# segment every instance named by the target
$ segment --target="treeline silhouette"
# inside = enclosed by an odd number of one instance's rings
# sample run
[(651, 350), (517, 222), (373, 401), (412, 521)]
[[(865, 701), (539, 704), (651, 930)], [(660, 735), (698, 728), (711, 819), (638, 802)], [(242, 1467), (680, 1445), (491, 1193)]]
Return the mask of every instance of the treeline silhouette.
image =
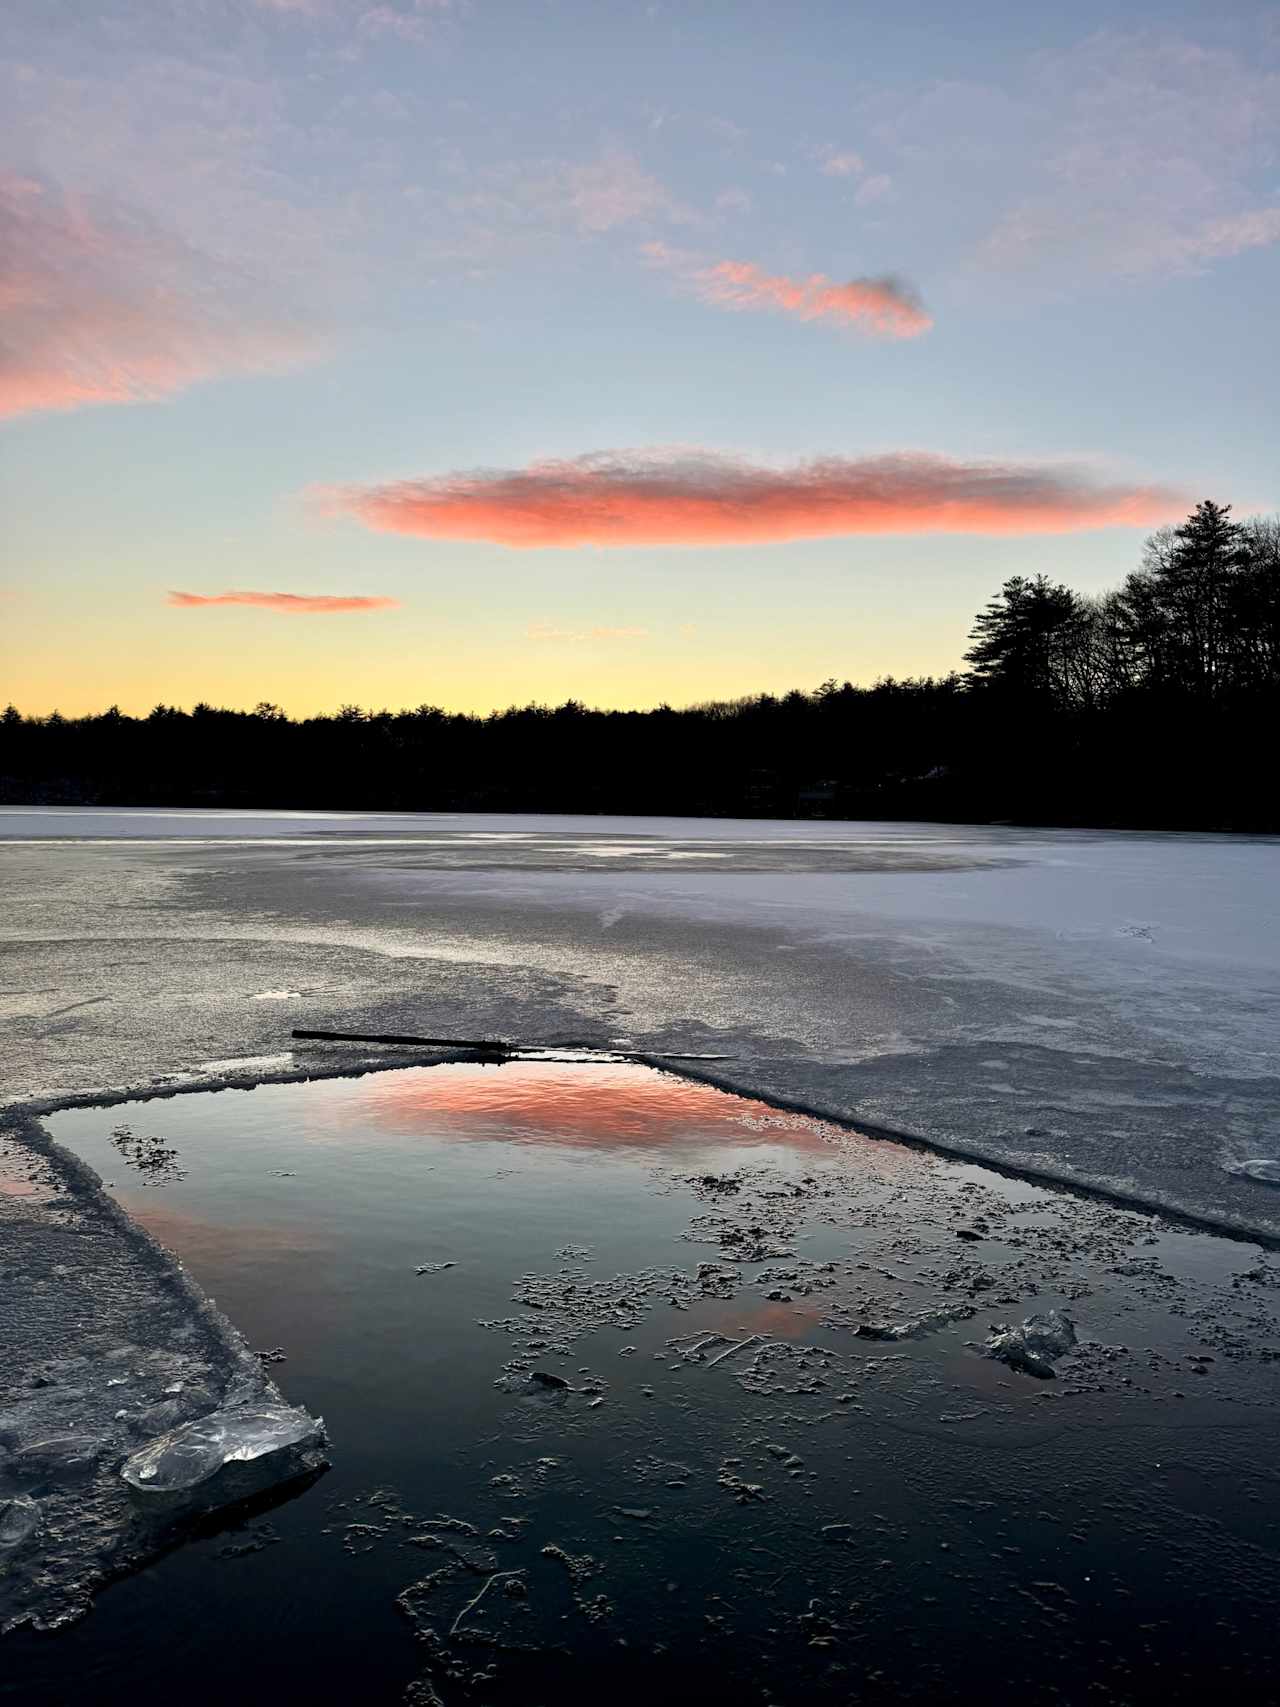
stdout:
[(1012, 578), (974, 621), (965, 674), (879, 682), (865, 688), (830, 680), (814, 690), (635, 712), (531, 704), (478, 718), (425, 705), (397, 713), (346, 706), (332, 715), (295, 720), (265, 702), (249, 712), (198, 705), (189, 712), (162, 705), (141, 719), (112, 710), (88, 718), (25, 717), (11, 706), (0, 718), (0, 799), (10, 803), (582, 812), (898, 818), (1280, 831), (1275, 733), (1280, 721), (1280, 517), (1233, 522), (1229, 508), (1206, 501), (1181, 525), (1151, 535), (1139, 566), (1112, 593), (1085, 596), (1042, 576)]

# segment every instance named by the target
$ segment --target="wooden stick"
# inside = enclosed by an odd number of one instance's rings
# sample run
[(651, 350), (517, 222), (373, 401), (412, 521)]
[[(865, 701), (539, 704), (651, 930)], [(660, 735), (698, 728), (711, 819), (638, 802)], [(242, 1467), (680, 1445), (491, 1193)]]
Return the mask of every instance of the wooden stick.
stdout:
[(324, 1041), (368, 1043), (395, 1045), (410, 1045), (447, 1048), (459, 1048), (490, 1053), (510, 1053), (510, 1047), (499, 1040), (484, 1040), (432, 1037), (402, 1034), (359, 1034), (321, 1030), (294, 1029), (290, 1034), (294, 1039)]
[(651, 1055), (654, 1059), (677, 1061), (724, 1061), (734, 1059), (727, 1055), (650, 1050), (638, 1051), (589, 1045), (567, 1045), (511, 1044), (495, 1039), (484, 1040), (432, 1037), (409, 1034), (360, 1034), (321, 1030), (292, 1029), (292, 1039), (462, 1049), (488, 1054), (517, 1055), (532, 1051), (551, 1050), (562, 1047), (574, 1054), (594, 1053), (637, 1060)]

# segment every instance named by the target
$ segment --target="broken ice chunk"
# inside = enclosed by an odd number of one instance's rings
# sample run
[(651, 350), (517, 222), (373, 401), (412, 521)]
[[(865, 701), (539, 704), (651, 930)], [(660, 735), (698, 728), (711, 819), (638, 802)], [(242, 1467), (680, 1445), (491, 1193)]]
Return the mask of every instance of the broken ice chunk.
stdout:
[(120, 1474), (132, 1486), (144, 1492), (177, 1493), (200, 1487), (228, 1466), (264, 1460), (265, 1484), (302, 1469), (319, 1467), (319, 1450), (325, 1441), (324, 1425), (299, 1408), (264, 1405), (221, 1410), (175, 1429), (155, 1439), (126, 1460)]
[(38, 1501), (26, 1495), (19, 1495), (8, 1499), (0, 1500), (0, 1554), (14, 1551), (41, 1528), (41, 1511)]
[(1230, 1165), (1227, 1170), (1235, 1175), (1266, 1183), (1280, 1185), (1280, 1160), (1269, 1158), (1253, 1158)]
[(1053, 1363), (1076, 1343), (1076, 1330), (1071, 1318), (1051, 1309), (1047, 1314), (1028, 1317), (1020, 1325), (994, 1324), (984, 1347), (986, 1355), (1005, 1362), (1011, 1367), (1041, 1378), (1055, 1377)]
[(91, 1476), (106, 1447), (106, 1438), (93, 1433), (75, 1431), (46, 1435), (42, 1434), (33, 1439), (22, 1439), (14, 1456), (14, 1464), (23, 1474), (49, 1478), (62, 1482), (84, 1479)]

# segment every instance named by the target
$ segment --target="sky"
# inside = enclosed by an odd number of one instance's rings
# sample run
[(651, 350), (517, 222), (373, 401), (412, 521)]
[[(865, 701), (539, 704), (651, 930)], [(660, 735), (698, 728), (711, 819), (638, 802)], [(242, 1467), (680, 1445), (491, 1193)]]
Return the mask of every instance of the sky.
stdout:
[(641, 707), (960, 668), (973, 615), (1009, 575), (1043, 572), (1087, 592), (1113, 585), (1138, 562), (1145, 534), (1209, 496), (1245, 515), (1280, 507), (1276, 437), (1280, 268), (1280, 5), (873, 2), (823, 0), (7, 0), (0, 31), (0, 697), (33, 714), (270, 701), (297, 715), (356, 705), (483, 711), (533, 700)]

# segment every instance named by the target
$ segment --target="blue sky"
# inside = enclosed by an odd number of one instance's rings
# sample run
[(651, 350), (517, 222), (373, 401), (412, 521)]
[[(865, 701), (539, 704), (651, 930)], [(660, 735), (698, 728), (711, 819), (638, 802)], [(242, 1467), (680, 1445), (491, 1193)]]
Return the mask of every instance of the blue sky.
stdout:
[(4, 694), (31, 711), (269, 698), (300, 712), (354, 701), (484, 708), (532, 698), (639, 704), (954, 668), (973, 612), (1009, 573), (1043, 570), (1089, 590), (1115, 582), (1137, 559), (1145, 531), (1206, 494), (1248, 511), (1275, 508), (1275, 316), (1280, 254), (1280, 9), (1261, 6), (901, 7), (748, 1), (644, 5), (459, 0), (112, 0), (100, 7), (15, 0), (1, 30), (0, 95), (10, 116), (0, 180), (0, 479), (5, 507)]

